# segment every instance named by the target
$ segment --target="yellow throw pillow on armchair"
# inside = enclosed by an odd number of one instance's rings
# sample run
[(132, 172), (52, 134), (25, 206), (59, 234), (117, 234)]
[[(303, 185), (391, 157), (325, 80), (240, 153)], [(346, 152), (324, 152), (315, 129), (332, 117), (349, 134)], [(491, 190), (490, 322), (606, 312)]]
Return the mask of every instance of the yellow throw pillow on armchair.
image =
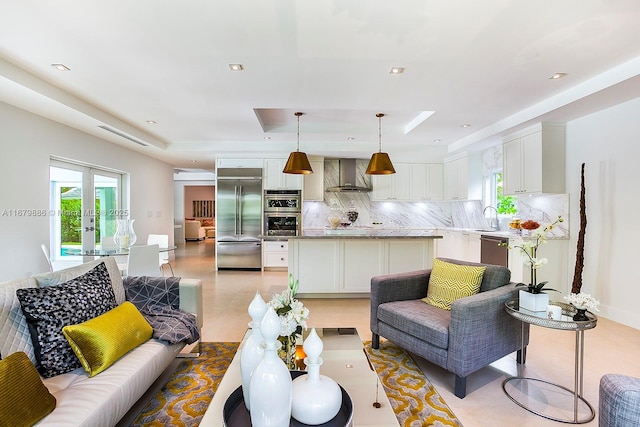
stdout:
[(479, 292), (484, 272), (487, 267), (460, 265), (446, 262), (438, 259), (434, 259), (433, 266), (430, 276), (426, 297), (421, 300), (426, 303), (447, 310), (451, 310), (451, 305), (454, 300), (473, 295)]
[(41, 378), (32, 362), (24, 352), (15, 352), (0, 361), (0, 426), (29, 426), (33, 425), (53, 411), (56, 405), (56, 400), (43, 383)]
[(129, 351), (150, 339), (153, 333), (153, 329), (135, 306), (130, 301), (126, 301), (115, 308), (97, 317), (76, 325), (71, 325), (63, 327), (63, 333), (85, 370), (91, 377), (105, 370)]

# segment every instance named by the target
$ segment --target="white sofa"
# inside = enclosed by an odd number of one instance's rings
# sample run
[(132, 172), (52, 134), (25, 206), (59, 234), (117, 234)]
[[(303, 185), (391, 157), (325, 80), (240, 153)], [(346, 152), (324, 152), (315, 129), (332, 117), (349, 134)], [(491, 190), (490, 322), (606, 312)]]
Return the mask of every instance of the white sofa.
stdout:
[(185, 220), (185, 240), (189, 241), (190, 240), (204, 240), (206, 237), (206, 232), (204, 227), (202, 227), (200, 221), (196, 220)]
[[(89, 377), (82, 367), (67, 373), (43, 379), (44, 384), (55, 397), (57, 402), (54, 410), (36, 425), (41, 426), (91, 426), (114, 426), (121, 419), (171, 363), (184, 347), (183, 343), (170, 345), (163, 341), (150, 339), (123, 356), (107, 369), (93, 377)], [(34, 350), (27, 324), (16, 295), (16, 289), (35, 287), (43, 281), (60, 283), (82, 275), (104, 261), (110, 276), (117, 303), (122, 303), (125, 299), (121, 276), (114, 258), (106, 257), (74, 267), (50, 273), (0, 283), (0, 353), (3, 358), (14, 352), (24, 351), (35, 364)], [(180, 300), (180, 309), (196, 315), (198, 329), (202, 327), (202, 287), (200, 279), (181, 279), (179, 284)]]

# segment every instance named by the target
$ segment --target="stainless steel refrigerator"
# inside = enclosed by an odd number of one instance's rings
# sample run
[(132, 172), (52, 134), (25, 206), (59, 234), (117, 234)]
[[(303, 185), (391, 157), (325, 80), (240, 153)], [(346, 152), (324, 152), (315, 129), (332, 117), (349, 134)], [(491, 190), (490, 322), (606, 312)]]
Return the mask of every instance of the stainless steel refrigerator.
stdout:
[(261, 269), (262, 265), (261, 247), (262, 183), (262, 169), (256, 168), (226, 168), (217, 170), (216, 199), (216, 256), (218, 269)]

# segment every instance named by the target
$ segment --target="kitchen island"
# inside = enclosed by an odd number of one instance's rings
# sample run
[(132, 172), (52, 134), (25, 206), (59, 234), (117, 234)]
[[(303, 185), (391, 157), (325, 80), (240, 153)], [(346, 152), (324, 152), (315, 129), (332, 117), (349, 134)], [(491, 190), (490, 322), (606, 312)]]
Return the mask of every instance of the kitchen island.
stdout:
[(355, 229), (321, 230), (305, 230), (301, 235), (288, 238), (288, 270), (300, 283), (298, 293), (300, 297), (364, 297), (369, 295), (371, 276), (398, 273), (431, 268), (434, 255), (434, 241), (443, 237), (433, 230), (356, 228)]

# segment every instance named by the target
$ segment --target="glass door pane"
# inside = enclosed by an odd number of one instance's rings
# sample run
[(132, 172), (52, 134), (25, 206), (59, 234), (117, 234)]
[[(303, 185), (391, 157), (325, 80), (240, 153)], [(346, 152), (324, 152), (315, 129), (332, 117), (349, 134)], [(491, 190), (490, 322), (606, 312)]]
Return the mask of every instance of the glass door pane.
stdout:
[(51, 249), (52, 261), (81, 261), (80, 257), (83, 246), (83, 226), (82, 222), (83, 196), (83, 175), (82, 171), (61, 168), (50, 166), (50, 175), (51, 207), (55, 214), (51, 216)]
[(103, 239), (111, 239), (114, 235), (116, 231), (116, 220), (120, 217), (127, 217), (126, 212), (119, 211), (119, 178), (117, 175), (113, 176), (108, 176), (104, 173), (93, 173), (95, 216), (95, 226), (94, 224), (95, 234), (94, 241), (102, 250)]

